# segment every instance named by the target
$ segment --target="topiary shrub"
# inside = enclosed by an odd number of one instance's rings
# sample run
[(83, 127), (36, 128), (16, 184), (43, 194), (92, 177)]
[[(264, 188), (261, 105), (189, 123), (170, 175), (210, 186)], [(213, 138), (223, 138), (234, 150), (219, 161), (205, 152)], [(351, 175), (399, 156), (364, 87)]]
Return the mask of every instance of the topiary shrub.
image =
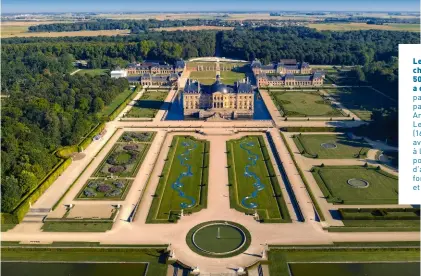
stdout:
[(120, 195), (121, 193), (122, 195), (122, 190), (120, 189), (116, 189), (112, 190), (113, 191), (107, 193), (107, 194), (104, 195), (107, 197), (115, 197)]
[(96, 189), (97, 192), (101, 192), (103, 193), (111, 191), (112, 189), (111, 185), (107, 184), (99, 184), (97, 188)]
[(93, 191), (89, 189), (85, 189), (83, 193), (85, 197), (95, 197), (97, 194)]
[(139, 146), (138, 148), (138, 145), (130, 144), (132, 145), (127, 145), (122, 148), (125, 150), (130, 151), (134, 151), (138, 150)]
[(123, 182), (117, 181), (112, 183), (114, 184), (113, 185), (117, 188), (121, 189), (125, 187), (125, 184)]
[(113, 166), (111, 167), (107, 170), (111, 173), (118, 173), (122, 172), (126, 170), (125, 166)]

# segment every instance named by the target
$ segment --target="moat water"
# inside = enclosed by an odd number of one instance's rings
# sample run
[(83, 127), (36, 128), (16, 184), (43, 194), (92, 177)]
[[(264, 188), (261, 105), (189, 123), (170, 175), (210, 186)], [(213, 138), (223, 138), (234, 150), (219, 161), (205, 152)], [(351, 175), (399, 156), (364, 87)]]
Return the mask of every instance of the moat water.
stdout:
[[(176, 97), (169, 107), (167, 115), (165, 119), (170, 121), (177, 120), (199, 120), (198, 118), (188, 117), (184, 117), (183, 112), (183, 103), (182, 94), (178, 93)], [(255, 106), (253, 115), (252, 120), (272, 120), (271, 116), (263, 100), (257, 91), (254, 96), (254, 102)], [(235, 120), (239, 120), (248, 120), (243, 118), (242, 118), (241, 118)]]

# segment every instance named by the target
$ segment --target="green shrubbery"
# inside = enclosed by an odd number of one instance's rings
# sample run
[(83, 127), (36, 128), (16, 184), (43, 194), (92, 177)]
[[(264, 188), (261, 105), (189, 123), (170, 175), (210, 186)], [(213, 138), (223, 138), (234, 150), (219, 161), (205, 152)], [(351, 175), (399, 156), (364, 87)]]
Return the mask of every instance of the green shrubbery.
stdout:
[(346, 209), (338, 209), (338, 213), (339, 212), (343, 220), (420, 220), (420, 208), (357, 208), (348, 208)]

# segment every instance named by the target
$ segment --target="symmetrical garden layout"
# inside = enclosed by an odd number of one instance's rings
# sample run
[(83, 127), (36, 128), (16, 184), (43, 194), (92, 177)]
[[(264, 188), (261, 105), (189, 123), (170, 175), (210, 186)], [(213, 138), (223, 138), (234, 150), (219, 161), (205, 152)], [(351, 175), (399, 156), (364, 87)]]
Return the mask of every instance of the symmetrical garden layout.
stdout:
[(274, 102), (276, 106), (283, 116), (294, 117), (309, 117), (313, 116), (324, 117), (340, 117), (346, 115), (340, 110), (332, 106), (332, 105), (329, 101), (325, 99), (316, 91), (307, 92), (297, 91), (277, 91), (272, 89), (268, 92), (270, 92), (271, 97)]
[(204, 140), (198, 140), (191, 136), (174, 136), (160, 178), (148, 216), (147, 222), (152, 223), (165, 223), (177, 221), (182, 210), (186, 213), (197, 212), (206, 207), (207, 197), (207, 193), (209, 157), (209, 142)]
[(368, 151), (372, 147), (362, 139), (353, 139), (345, 134), (298, 134), (293, 136), (294, 141), (301, 154), (307, 157), (325, 159), (345, 159), (360, 158), (366, 156)]
[(140, 167), (150, 147), (152, 141), (156, 132), (124, 132), (107, 155), (102, 161), (94, 173), (78, 194), (76, 199), (81, 200), (124, 200), (131, 186), (133, 179)]
[(329, 203), (355, 205), (362, 204), (398, 204), (398, 177), (389, 174), (376, 167), (356, 166), (321, 166), (312, 168), (312, 173), (320, 188)]
[(253, 214), (257, 211), (259, 217), (262, 222), (291, 222), (290, 218), (279, 183), (269, 156), (263, 136), (247, 136), (237, 140), (232, 140), (227, 142), (227, 150), (230, 196), (230, 207), (242, 212)]

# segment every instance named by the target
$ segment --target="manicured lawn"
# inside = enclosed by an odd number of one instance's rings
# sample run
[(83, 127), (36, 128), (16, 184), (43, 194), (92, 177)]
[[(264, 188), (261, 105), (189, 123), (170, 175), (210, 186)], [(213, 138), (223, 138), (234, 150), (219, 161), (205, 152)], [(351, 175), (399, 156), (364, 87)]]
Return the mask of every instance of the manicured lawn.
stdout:
[(221, 78), (223, 83), (226, 84), (231, 85), (240, 80), (242, 80), (246, 77), (245, 73), (240, 72), (228, 71), (221, 71)]
[[(353, 205), (360, 204), (398, 204), (398, 178), (394, 176), (372, 167), (367, 168), (359, 166), (329, 166), (327, 167), (313, 167), (313, 172), (312, 173), (316, 181), (328, 202)], [(366, 180), (369, 184), (369, 186), (365, 188), (357, 188), (353, 187), (346, 182), (352, 178)]]
[(10, 275), (57, 276), (66, 276), (70, 275), (87, 276), (95, 276), (118, 275), (132, 276), (145, 275), (147, 268), (147, 263), (76, 263), (68, 262), (64, 263), (50, 262), (18, 262), (20, 263), (12, 262), (2, 262), (2, 266), (1, 270), (3, 275)]
[[(111, 263), (122, 262), (109, 269), (110, 273), (105, 272), (99, 275), (114, 275), (143, 276), (141, 267), (132, 274), (122, 274), (123, 270), (118, 270), (127, 262), (132, 262), (141, 263), (139, 262), (149, 263), (147, 276), (165, 276), (167, 271), (166, 256), (161, 251), (166, 247), (158, 248), (144, 248), (140, 249), (121, 246), (119, 248), (105, 249), (100, 246), (89, 248), (50, 248), (46, 250), (42, 248), (20, 248), (6, 249), (2, 248), (2, 269), (4, 261), (34, 261), (42, 262), (46, 261), (53, 262), (107, 262)], [(45, 269), (33, 271), (30, 275), (48, 275)], [(8, 275), (22, 275), (18, 273)], [(76, 273), (70, 275), (82, 275)], [(67, 276), (70, 274), (65, 274), (62, 276)], [(15, 264), (19, 266), (20, 262)], [(51, 274), (55, 276), (58, 274)]]
[(194, 71), (190, 73), (190, 79), (211, 79), (215, 80), (216, 76), (216, 71)]
[(291, 222), (290, 217), (272, 164), (264, 141), (262, 136), (249, 136), (236, 140), (227, 141), (227, 150), (230, 197), (230, 206), (238, 211), (253, 214), (256, 209), (262, 222)]
[[(271, 249), (269, 253), (270, 269), (270, 275), (290, 275), (288, 271), (288, 263), (293, 262), (302, 262), (306, 263), (311, 262), (395, 262), (419, 262), (416, 264), (409, 263), (400, 271), (414, 271), (419, 276), (419, 263), (420, 253), (419, 249), (390, 249), (386, 248), (372, 249), (336, 249), (333, 247), (330, 249), (299, 249), (295, 250), (281, 249)], [(325, 270), (319, 270), (316, 268), (312, 268), (312, 270), (305, 270), (307, 271), (305, 275), (328, 275)], [(341, 270), (339, 274), (335, 274), (335, 276), (340, 275), (348, 276), (361, 275), (359, 274), (353, 274), (358, 271)], [(369, 275), (382, 276), (385, 274), (361, 274), (364, 275)], [(404, 273), (393, 274), (396, 275), (409, 275)]]
[(154, 118), (156, 114), (161, 108), (168, 94), (168, 91), (145, 91), (141, 98), (140, 98), (126, 115), (126, 117), (145, 118)]
[(46, 221), (41, 228), (45, 232), (104, 232), (109, 230), (113, 227), (113, 222), (96, 222), (98, 223), (78, 221), (74, 222), (64, 222)]
[(340, 275), (345, 276), (365, 276), (369, 275), (388, 276), (402, 275), (411, 276), (418, 276), (420, 272), (420, 262), (414, 262), (408, 263), (402, 262), (404, 263), (293, 263), (289, 264), (292, 275), (297, 276), (308, 276), (309, 274), (315, 275), (319, 272), (323, 273), (323, 276), (336, 276)]
[(108, 116), (119, 106), (130, 96), (133, 91), (132, 89), (128, 89), (126, 90), (115, 97), (113, 101), (108, 105), (104, 107), (102, 111), (97, 114), (100, 116)]
[(81, 190), (76, 199), (101, 200), (124, 200), (131, 186), (131, 181), (124, 179), (109, 180), (105, 179), (90, 179), (84, 186)]
[(108, 69), (81, 69), (81, 70), (76, 73), (76, 74), (83, 75), (96, 76), (103, 75), (107, 75), (110, 70)]
[(277, 92), (272, 92), (271, 90), (270, 94), (272, 99), (279, 110), (284, 113), (284, 116), (298, 117), (317, 116), (331, 117), (344, 116), (339, 110), (335, 108), (328, 102), (323, 99), (318, 92), (303, 92), (299, 91)]
[(372, 111), (376, 109), (388, 108), (393, 107), (397, 107), (397, 102), (390, 99), (370, 88), (356, 87), (351, 88), (344, 88), (329, 90), (328, 93), (334, 98), (341, 103), (348, 109), (355, 113), (359, 117), (363, 120), (370, 120), (371, 118)]
[(159, 183), (155, 193), (151, 208), (148, 215), (147, 222), (152, 223), (161, 223), (173, 222), (177, 220), (182, 208), (185, 213), (196, 212), (206, 207), (207, 197), (208, 174), (209, 154), (209, 142), (202, 140), (198, 140), (190, 136), (175, 136), (173, 139), (162, 173), (161, 172)]
[[(295, 135), (293, 139), (296, 145), (300, 152), (304, 151), (304, 156), (313, 158), (328, 159), (343, 159), (360, 158), (366, 155), (368, 151), (371, 146), (363, 140), (353, 140), (348, 138), (346, 134), (342, 134), (334, 135), (330, 134), (326, 135), (312, 134), (303, 134), (301, 135)], [(332, 148), (326, 147), (326, 144), (332, 145)]]

